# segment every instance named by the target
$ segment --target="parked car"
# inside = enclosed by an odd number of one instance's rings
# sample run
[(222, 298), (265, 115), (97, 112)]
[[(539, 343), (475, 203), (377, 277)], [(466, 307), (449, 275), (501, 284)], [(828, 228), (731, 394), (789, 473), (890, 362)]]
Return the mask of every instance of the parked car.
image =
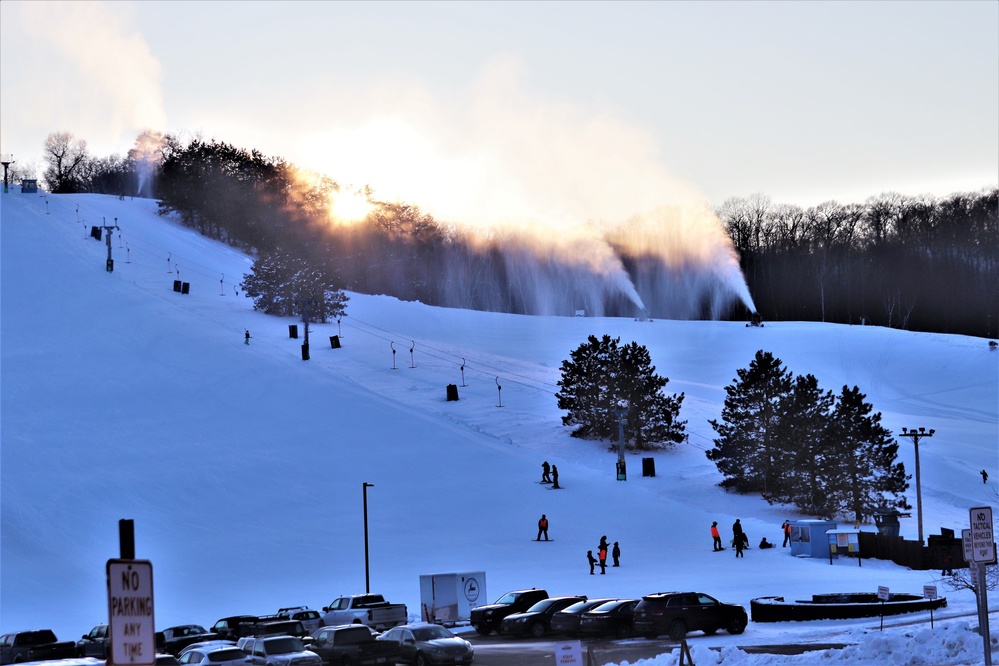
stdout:
[(155, 657), (155, 666), (179, 666), (179, 661), (174, 655), (166, 653), (160, 653), (158, 652)]
[(187, 652), (194, 649), (213, 649), (227, 647), (236, 647), (236, 641), (217, 639), (213, 639), (192, 644), (187, 646), (180, 651), (179, 656), (181, 656)]
[(302, 606), (283, 608), (279, 609), (278, 615), (284, 619), (300, 621), (308, 634), (325, 625), (319, 612)]
[(162, 643), (157, 642), (157, 648), (163, 651), (176, 656), (183, 648), (193, 643), (209, 640), (216, 638), (215, 634), (208, 631), (200, 625), (191, 624), (189, 625), (181, 625), (168, 628), (158, 633), (162, 633)]
[(334, 626), (344, 624), (365, 624), (381, 631), (407, 622), (408, 612), (406, 604), (390, 603), (380, 594), (367, 593), (339, 597), (328, 605), (323, 607), (324, 614), (322, 618), (324, 626)]
[(231, 640), (235, 641), (246, 635), (242, 625), (250, 623), (256, 623), (260, 621), (259, 617), (254, 615), (236, 615), (223, 618), (217, 621), (212, 627), (212, 631), (218, 639)]
[(244, 636), (250, 636), (259, 638), (273, 636), (294, 636), (300, 638), (304, 638), (310, 634), (299, 620), (279, 620), (274, 621), (255, 623), (244, 623), (240, 625), (241, 630)]
[(96, 626), (87, 634), (82, 635), (81, 640), (77, 641), (76, 646), (76, 655), (79, 657), (90, 657), (100, 659), (108, 659), (109, 631), (109, 624), (101, 624)]
[(473, 608), (470, 613), (470, 623), (480, 635), (488, 635), (493, 631), (499, 629), (504, 618), (512, 614), (526, 610), (539, 601), (548, 598), (548, 592), (542, 589), (532, 589), (507, 592), (492, 604)]
[(575, 603), (586, 600), (586, 596), (564, 596), (560, 597), (552, 597), (539, 601), (525, 611), (512, 614), (503, 619), (500, 628), (500, 633), (515, 636), (529, 635), (539, 638), (552, 631), (551, 622), (553, 615), (557, 612)]
[(601, 636), (614, 636), (618, 638), (625, 638), (633, 635), (633, 626), (634, 612), (639, 600), (635, 599), (621, 599), (607, 602), (588, 611), (581, 616), (578, 631), (582, 634)]
[(603, 604), (615, 600), (612, 598), (601, 598), (580, 601), (558, 611), (552, 616), (551, 623), (551, 631), (554, 633), (574, 636), (578, 633), (579, 625), (582, 614), (594, 608)]
[(326, 627), (321, 627), (313, 633), (312, 642), (308, 649), (317, 654), (325, 664), (332, 666), (373, 666), (395, 664), (400, 657), (400, 645), (397, 641), (379, 640), (372, 632), (371, 627), (357, 623)]
[(397, 641), (400, 645), (401, 661), (418, 666), (425, 666), (429, 664), (471, 664), (474, 658), (474, 648), (469, 642), (455, 635), (443, 626), (427, 623), (413, 623), (392, 628), (380, 636), (379, 640)]
[(76, 643), (72, 641), (59, 641), (53, 631), (49, 629), (35, 630), (9, 633), (0, 636), (0, 664), (6, 664), (36, 661), (62, 659), (70, 659), (76, 657)]
[(237, 647), (247, 654), (254, 666), (323, 666), (322, 659), (314, 652), (306, 650), (302, 640), (296, 637), (288, 636), (278, 636), (265, 638), (243, 637), (237, 643)]
[(748, 616), (744, 608), (738, 604), (724, 603), (704, 593), (692, 592), (665, 592), (644, 596), (635, 610), (634, 625), (635, 633), (651, 639), (666, 633), (672, 640), (680, 640), (690, 631), (700, 630), (709, 635), (722, 628), (731, 634), (742, 634), (748, 623)]
[(208, 645), (199, 645), (197, 646), (189, 646), (179, 655), (178, 660), (181, 666), (247, 666), (252, 662), (247, 654), (233, 645), (216, 646)]

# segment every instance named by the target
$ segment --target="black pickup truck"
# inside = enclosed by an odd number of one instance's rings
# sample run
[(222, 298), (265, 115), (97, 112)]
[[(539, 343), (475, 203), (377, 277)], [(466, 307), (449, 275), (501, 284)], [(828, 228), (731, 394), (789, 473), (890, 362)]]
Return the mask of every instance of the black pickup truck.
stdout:
[(0, 664), (6, 664), (72, 658), (76, 657), (77, 648), (75, 641), (58, 641), (53, 631), (48, 629), (9, 633), (0, 636)]
[(478, 607), (471, 610), (470, 615), (470, 622), (479, 634), (485, 636), (500, 629), (503, 619), (512, 614), (525, 611), (537, 602), (548, 598), (548, 594), (545, 590), (535, 589), (512, 591), (505, 594), (492, 604)]
[(321, 627), (313, 632), (313, 642), (307, 649), (319, 655), (326, 666), (341, 666), (347, 664), (354, 666), (371, 666), (396, 664), (401, 659), (401, 648), (398, 641), (376, 639), (368, 627), (360, 624)]

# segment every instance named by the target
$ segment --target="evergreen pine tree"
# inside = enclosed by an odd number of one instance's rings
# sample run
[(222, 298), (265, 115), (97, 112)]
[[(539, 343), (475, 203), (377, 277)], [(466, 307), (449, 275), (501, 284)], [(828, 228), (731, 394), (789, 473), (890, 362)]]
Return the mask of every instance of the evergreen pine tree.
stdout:
[(872, 515), (875, 510), (884, 508), (911, 509), (902, 493), (910, 487), (904, 467), (897, 459), (898, 444), (881, 424), (881, 413), (872, 413), (874, 407), (865, 401), (866, 396), (856, 386), (851, 389), (845, 385), (836, 400), (830, 431), (830, 450), (825, 471), (829, 479), (828, 498), (838, 513), (852, 514), (855, 521), (860, 522)]
[(761, 492), (766, 497), (775, 489), (780, 467), (779, 425), (781, 417), (781, 403), (791, 391), (792, 383), (790, 371), (783, 367), (782, 362), (770, 353), (759, 350), (748, 369), (738, 369), (735, 383), (726, 387), (727, 394), (722, 412), (721, 422), (715, 420), (709, 421), (719, 436), (714, 441), (715, 447), (705, 453), (725, 477), (720, 485), (741, 492)]
[(831, 391), (820, 390), (815, 376), (808, 374), (794, 378), (791, 392), (779, 403), (780, 415), (778, 439), (782, 463), (779, 475), (766, 499), (772, 503), (794, 504), (805, 514), (830, 517), (835, 513), (835, 508), (828, 502), (827, 477), (823, 470), (830, 464), (828, 428), (834, 400)]
[(626, 439), (633, 439), (635, 448), (645, 449), (682, 442), (686, 439), (685, 422), (678, 419), (684, 394), (668, 396), (661, 392), (669, 380), (656, 375), (647, 349), (633, 342), (621, 348), (618, 339), (605, 335), (600, 338), (591, 335), (586, 342), (570, 353), (570, 359), (562, 362), (562, 376), (558, 383), (560, 389), (556, 394), (559, 408), (568, 412), (561, 418), (565, 426), (576, 426), (571, 434), (575, 437), (616, 441), (618, 437), (618, 407), (624, 400), (628, 403)]

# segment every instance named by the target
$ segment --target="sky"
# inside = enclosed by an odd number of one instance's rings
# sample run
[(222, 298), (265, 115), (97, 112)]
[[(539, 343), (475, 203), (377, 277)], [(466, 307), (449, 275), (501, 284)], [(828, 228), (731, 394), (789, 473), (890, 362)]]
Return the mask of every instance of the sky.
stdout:
[(44, 137), (60, 130), (86, 140), (92, 155), (125, 154), (143, 129), (223, 141), (277, 156), (351, 186), (371, 185), (380, 199), (413, 202), (443, 220), (483, 222), (542, 219), (574, 224), (595, 219), (615, 221), (676, 200), (705, 200), (715, 207), (727, 199), (761, 193), (778, 202), (809, 206), (830, 200), (858, 203), (883, 192), (943, 195), (997, 185), (999, 178), (999, 4), (992, 2), (357, 2), (5, 2), (0, 3), (0, 152), (40, 166)]
[[(967, 527), (970, 508), (998, 504), (999, 355), (981, 338), (810, 322), (768, 322), (760, 329), (733, 322), (522, 316), (434, 307), (353, 293), (342, 322), (313, 326), (308, 362), (287, 329), (296, 320), (258, 314), (236, 288), (251, 258), (157, 215), (156, 201), (96, 195), (28, 195), (16, 189), (0, 196), (0, 564), (0, 633), (47, 626), (68, 641), (107, 621), (106, 561), (118, 557), (118, 520), (134, 519), (136, 556), (153, 563), (156, 628), (192, 623), (210, 626), (224, 615), (269, 613), (302, 603), (317, 609), (339, 596), (365, 590), (362, 484), (367, 488), (371, 589), (419, 616), (421, 574), (485, 572), (484, 598), (493, 601), (509, 590), (543, 586), (550, 594), (629, 598), (684, 587), (746, 606), (760, 595), (804, 599), (819, 593), (889, 591), (918, 594), (929, 584), (949, 600), (930, 627), (928, 612), (878, 620), (750, 624), (743, 635), (689, 636), (695, 664), (816, 664), (816, 653), (795, 657), (748, 656), (739, 646), (806, 642), (857, 644), (822, 654), (822, 662), (888, 664), (977, 664), (985, 660), (971, 592), (950, 590), (938, 570), (913, 571), (882, 560), (797, 559), (784, 549), (711, 552), (710, 522), (726, 529), (739, 517), (754, 546), (763, 535), (779, 544), (782, 520), (812, 518), (756, 497), (729, 494), (717, 487), (722, 477), (706, 457), (728, 386), (760, 349), (772, 352), (794, 374), (812, 373), (824, 390), (857, 385), (894, 434), (904, 426), (936, 429), (920, 446), (924, 533)], [(689, 441), (672, 450), (627, 457), (628, 480), (616, 480), (616, 455), (603, 444), (570, 438), (555, 400), (560, 363), (589, 336), (606, 334), (644, 345), (670, 393), (683, 391)], [(621, 567), (590, 577), (585, 555), (603, 535), (622, 546)], [(107, 246), (88, 237), (94, 224), (118, 224), (111, 246), (115, 270), (106, 272)], [(560, 491), (538, 484), (545, 459), (559, 468)], [(552, 543), (533, 543), (541, 513), (549, 518)], [(897, 455), (911, 475), (915, 448), (903, 439)], [(900, 521), (902, 537), (917, 538), (916, 511)], [(993, 647), (999, 642), (997, 595), (990, 594)], [(656, 476), (643, 477), (640, 456), (653, 458)], [(457, 385), (460, 400), (446, 401), (448, 384)], [(175, 279), (190, 284), (188, 295), (173, 291)], [(340, 334), (339, 350), (327, 340)]]

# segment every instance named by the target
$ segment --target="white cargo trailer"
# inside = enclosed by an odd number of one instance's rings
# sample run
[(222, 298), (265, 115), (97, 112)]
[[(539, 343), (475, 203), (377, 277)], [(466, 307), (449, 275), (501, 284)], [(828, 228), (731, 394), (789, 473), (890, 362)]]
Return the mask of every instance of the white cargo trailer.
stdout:
[(424, 621), (452, 626), (470, 621), (470, 609), (487, 604), (485, 572), (481, 571), (471, 572), (430, 574), (420, 576), (421, 604), (421, 617)]

